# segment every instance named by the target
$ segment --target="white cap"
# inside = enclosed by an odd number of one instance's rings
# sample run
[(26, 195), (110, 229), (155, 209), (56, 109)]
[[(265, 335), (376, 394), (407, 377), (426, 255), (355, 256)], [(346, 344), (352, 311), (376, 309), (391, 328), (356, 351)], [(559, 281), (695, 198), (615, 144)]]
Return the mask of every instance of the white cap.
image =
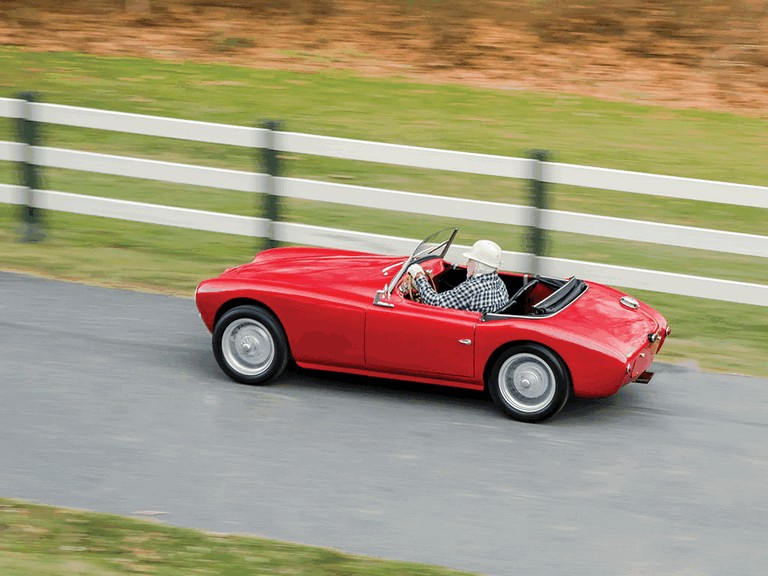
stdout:
[(500, 246), (489, 240), (479, 240), (473, 245), (469, 251), (462, 255), (467, 258), (490, 267), (497, 270), (501, 264), (502, 258), (502, 252)]

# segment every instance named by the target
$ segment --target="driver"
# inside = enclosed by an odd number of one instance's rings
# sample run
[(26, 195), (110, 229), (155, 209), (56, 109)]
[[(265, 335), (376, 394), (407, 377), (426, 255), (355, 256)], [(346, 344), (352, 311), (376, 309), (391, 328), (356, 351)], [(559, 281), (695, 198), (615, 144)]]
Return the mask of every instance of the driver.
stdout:
[(478, 240), (468, 252), (462, 255), (468, 259), (466, 280), (451, 290), (437, 293), (430, 284), (422, 267), (414, 262), (407, 271), (411, 276), (423, 303), (442, 307), (476, 311), (486, 313), (494, 312), (502, 308), (509, 300), (508, 290), (496, 271), (501, 263), (501, 248), (494, 242), (487, 240)]

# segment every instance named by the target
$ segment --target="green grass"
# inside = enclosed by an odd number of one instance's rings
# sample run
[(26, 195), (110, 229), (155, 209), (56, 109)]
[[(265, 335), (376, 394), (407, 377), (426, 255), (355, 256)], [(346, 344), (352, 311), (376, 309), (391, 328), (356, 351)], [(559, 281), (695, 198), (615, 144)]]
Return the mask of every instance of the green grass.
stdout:
[[(13, 96), (20, 90), (38, 90), (48, 102), (252, 126), (267, 118), (281, 119), (286, 130), (335, 136), (515, 156), (534, 148), (549, 148), (557, 161), (767, 186), (768, 119), (692, 110), (676, 110), (602, 101), (583, 97), (412, 83), (406, 80), (361, 78), (345, 72), (299, 73), (220, 65), (162, 62), (145, 59), (107, 58), (67, 53), (34, 53), (0, 47), (0, 96)], [(46, 214), (49, 240), (36, 246), (18, 244), (16, 207), (0, 206), (0, 267), (101, 284), (135, 287), (189, 295), (198, 280), (253, 257), (260, 243), (254, 239), (53, 213)], [(675, 333), (662, 357), (698, 362), (704, 368), (768, 375), (767, 308), (648, 293), (640, 295), (671, 319)], [(526, 204), (526, 182), (297, 155), (283, 155), (285, 173), (292, 176), (450, 196)], [(549, 252), (551, 256), (768, 284), (768, 267), (764, 259), (599, 238), (581, 234), (552, 234)], [(551, 188), (552, 208), (765, 235), (768, 210), (561, 186)], [(416, 238), (442, 226), (459, 224), (463, 243), (490, 236), (509, 251), (525, 248), (521, 228), (306, 201), (285, 201), (284, 220)], [(239, 214), (260, 215), (261, 196), (63, 170), (46, 170), (44, 188)], [(257, 162), (251, 151), (238, 148), (46, 125), (43, 133), (45, 145), (237, 169), (252, 169)], [(0, 162), (0, 182), (17, 182), (16, 167)], [(16, 139), (11, 121), (0, 122), (0, 139)]]
[(433, 576), (469, 574), (440, 567), (411, 563), (388, 561), (346, 554), (330, 549), (305, 546), (252, 537), (204, 533), (200, 531), (170, 527), (157, 523), (110, 515), (37, 505), (0, 498), (0, 572), (5, 576), (28, 576), (32, 574), (51, 576), (110, 576), (122, 574), (151, 574), (159, 576), (180, 576), (203, 575), (232, 576), (249, 574), (272, 575), (299, 574), (307, 576), (378, 576), (398, 574)]

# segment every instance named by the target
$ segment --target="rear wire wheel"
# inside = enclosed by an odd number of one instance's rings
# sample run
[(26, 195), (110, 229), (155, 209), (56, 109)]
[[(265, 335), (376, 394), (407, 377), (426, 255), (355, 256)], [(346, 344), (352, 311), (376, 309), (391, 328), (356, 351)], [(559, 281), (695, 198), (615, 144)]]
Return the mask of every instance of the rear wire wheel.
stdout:
[(552, 416), (564, 407), (570, 395), (571, 384), (569, 374), (562, 360), (550, 350), (538, 344), (523, 344), (505, 350), (494, 363), (489, 375), (488, 388), (495, 403), (507, 414), (517, 420), (528, 422), (542, 421)]
[(227, 311), (217, 322), (213, 330), (212, 343), (214, 355), (221, 369), (235, 381), (251, 385), (262, 384), (280, 375), (287, 364), (289, 353), (288, 345), (284, 330), (277, 319), (269, 311), (254, 305), (242, 305)]

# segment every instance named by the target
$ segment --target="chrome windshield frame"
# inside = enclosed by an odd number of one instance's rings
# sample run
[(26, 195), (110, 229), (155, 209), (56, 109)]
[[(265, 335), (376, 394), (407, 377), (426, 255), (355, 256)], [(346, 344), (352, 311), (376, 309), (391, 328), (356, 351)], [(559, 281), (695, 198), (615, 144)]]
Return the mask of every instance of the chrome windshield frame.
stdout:
[[(458, 227), (453, 227), (440, 230), (430, 235), (419, 244), (411, 255), (403, 263), (398, 272), (385, 287), (385, 296), (388, 299), (397, 285), (405, 274), (409, 266), (419, 259), (429, 255), (432, 252), (442, 248), (438, 256), (436, 252), (432, 255), (439, 258), (444, 258), (453, 242), (458, 232)], [(427, 247), (433, 240), (448, 232), (450, 232), (450, 236), (446, 239), (436, 243), (436, 245), (431, 247)]]

